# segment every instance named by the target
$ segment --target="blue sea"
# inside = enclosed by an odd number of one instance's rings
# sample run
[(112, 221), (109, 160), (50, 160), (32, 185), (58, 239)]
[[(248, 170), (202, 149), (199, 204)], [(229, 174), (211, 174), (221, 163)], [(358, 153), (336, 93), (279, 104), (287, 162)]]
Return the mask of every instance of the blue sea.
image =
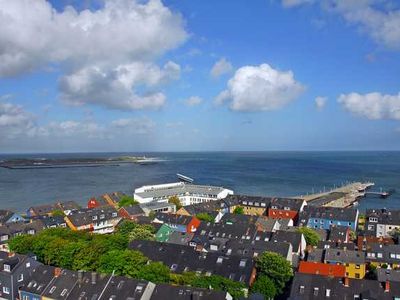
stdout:
[(74, 200), (84, 205), (90, 197), (113, 191), (132, 193), (135, 188), (142, 185), (172, 182), (177, 181), (176, 172), (195, 178), (195, 183), (222, 186), (233, 189), (235, 193), (240, 194), (272, 196), (293, 196), (326, 190), (350, 181), (373, 181), (376, 185), (371, 190), (398, 190), (387, 199), (371, 196), (361, 199), (359, 206), (360, 210), (371, 207), (380, 208), (400, 208), (400, 152), (197, 152), (186, 153), (104, 153), (0, 155), (0, 160), (15, 158), (79, 158), (112, 157), (130, 155), (156, 157), (161, 160), (153, 164), (123, 164), (119, 166), (111, 166), (41, 169), (8, 169), (0, 168), (0, 207), (24, 212), (29, 206), (64, 200)]

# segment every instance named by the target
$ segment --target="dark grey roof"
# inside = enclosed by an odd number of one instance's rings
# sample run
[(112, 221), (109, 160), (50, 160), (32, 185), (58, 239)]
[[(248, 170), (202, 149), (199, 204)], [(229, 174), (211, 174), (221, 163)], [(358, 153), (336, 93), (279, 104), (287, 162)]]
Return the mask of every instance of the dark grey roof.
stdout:
[(307, 259), (305, 260), (312, 262), (323, 262), (324, 260), (325, 251), (326, 250), (322, 249), (315, 248), (313, 249), (307, 253)]
[(331, 226), (330, 228), (329, 237), (329, 241), (338, 242), (343, 242), (346, 240), (349, 229), (349, 227), (345, 226)]
[(155, 219), (156, 219), (166, 224), (171, 224), (184, 225), (184, 226), (188, 225), (193, 218), (192, 216), (188, 216), (170, 213), (162, 213), (160, 212), (155, 214)]
[(327, 219), (332, 220), (336, 220), (346, 222), (352, 222), (356, 221), (356, 219), (358, 212), (356, 209), (347, 208), (325, 207), (316, 207), (307, 205), (309, 206), (305, 206), (303, 212), (300, 213), (300, 217), (299, 219), (301, 224), (305, 225), (309, 218)]
[(304, 201), (303, 199), (285, 198), (273, 198), (270, 203), (270, 206), (271, 208), (276, 207), (276, 209), (284, 210), (285, 208), (293, 211), (299, 211), (303, 205)]
[(298, 251), (301, 245), (302, 237), (302, 233), (295, 231), (283, 231), (279, 230), (273, 233), (270, 240), (276, 242), (287, 242), (293, 245), (293, 251), (296, 252)]
[(209, 213), (221, 210), (227, 208), (227, 205), (224, 199), (222, 200), (210, 201), (206, 202), (189, 205), (184, 207), (184, 208), (188, 213), (192, 215), (196, 215), (200, 213)]
[(154, 284), (146, 281), (133, 279), (125, 277), (119, 276), (113, 276), (103, 293), (101, 299), (108, 300), (140, 300), (144, 293), (148, 285), (151, 285), (154, 289)]
[(194, 235), (193, 233), (183, 233), (178, 231), (174, 231), (172, 232), (171, 232), (168, 238), (168, 243), (178, 244), (183, 245), (188, 245), (188, 244), (192, 239)]
[(8, 223), (2, 226), (0, 226), (0, 236), (6, 235), (10, 238), (17, 235), (22, 234), (35, 234), (39, 232), (45, 228), (44, 224), (39, 220), (34, 220), (33, 222), (27, 223), (22, 222)]
[(53, 299), (67, 299), (67, 298), (76, 284), (78, 279), (77, 276), (77, 272), (72, 271), (68, 270), (64, 270), (58, 269), (60, 273), (54, 276), (53, 280), (51, 282), (47, 287), (41, 295)]
[(256, 228), (255, 224), (230, 222), (229, 221), (223, 222), (222, 220), (218, 223), (205, 222), (201, 222), (200, 226), (197, 229), (195, 233), (195, 237), (205, 237), (209, 238), (218, 237), (234, 239), (238, 239), (247, 238), (251, 239), (255, 236), (256, 232)]
[(378, 218), (378, 223), (382, 224), (395, 225), (400, 225), (400, 210), (377, 209), (367, 209), (366, 212), (366, 219), (368, 223), (369, 216), (370, 217), (374, 217)]
[(355, 244), (351, 242), (347, 243), (324, 241), (319, 241), (317, 247), (318, 248), (323, 249), (330, 248), (334, 248), (348, 250), (355, 250), (356, 246)]
[(27, 279), (26, 277), (25, 283), (20, 289), (27, 292), (34, 294), (41, 295), (45, 291), (46, 287), (50, 284), (54, 277), (54, 272), (56, 268), (51, 266), (45, 265), (39, 265), (32, 270)]
[(40, 216), (40, 217), (36, 219), (43, 223), (43, 225), (47, 228), (58, 227), (62, 226), (66, 226), (66, 222), (63, 216)]
[(249, 284), (251, 279), (254, 263), (252, 259), (241, 256), (233, 255), (229, 256), (210, 252), (208, 253), (195, 251), (192, 247), (174, 244), (154, 242), (155, 241), (132, 241), (129, 245), (130, 249), (138, 250), (145, 254), (150, 259), (154, 261), (161, 261), (170, 268), (172, 272), (180, 273), (187, 271), (191, 271), (200, 272), (204, 274), (211, 274), (220, 275), (233, 280), (242, 282)]
[[(88, 209), (82, 209), (74, 211), (67, 217), (72, 223), (74, 225), (78, 227), (90, 224), (112, 219), (119, 218), (118, 212), (114, 207), (110, 206), (103, 206), (98, 208)], [(96, 220), (92, 219), (96, 216)], [(101, 217), (104, 216), (104, 218)]]
[[(349, 285), (347, 288), (343, 283), (343, 279), (339, 278), (309, 274), (296, 273), (293, 280), (289, 300), (322, 299), (356, 299), (355, 296), (359, 296), (359, 299), (378, 300), (391, 300), (396, 297), (400, 297), (400, 284), (390, 284), (390, 292), (385, 292), (383, 285), (379, 282), (374, 280), (354, 279), (348, 279)], [(327, 293), (331, 296), (326, 298)]]
[(227, 202), (230, 206), (241, 205), (246, 206), (263, 207), (268, 208), (272, 199), (274, 198), (270, 197), (256, 196), (243, 195), (239, 195), (233, 194), (235, 195), (227, 195), (229, 196), (225, 198), (226, 204)]
[(370, 262), (376, 262), (392, 264), (400, 264), (400, 245), (396, 244), (388, 244), (386, 245), (378, 243), (373, 243), (368, 245), (368, 247), (366, 251), (366, 260)]
[(139, 204), (135, 204), (137, 205), (126, 206), (128, 207), (123, 207), (123, 208), (128, 214), (132, 216), (137, 215), (144, 214), (144, 212), (142, 208), (141, 208)]
[(105, 288), (107, 283), (110, 278), (110, 275), (104, 275), (88, 272), (84, 272), (82, 275), (82, 279), (77, 281), (77, 283), (69, 295), (68, 299), (84, 300), (88, 299), (89, 300), (94, 299), (92, 300), (98, 299), (102, 292)]
[(163, 300), (167, 299), (188, 300), (202, 299), (207, 300), (223, 300), (227, 299), (227, 293), (222, 291), (218, 291), (203, 289), (184, 286), (175, 286), (164, 284), (158, 284), (153, 292), (152, 296), (151, 296), (150, 300)]
[(292, 249), (290, 243), (282, 242), (276, 242), (261, 240), (242, 240), (232, 239), (227, 241), (223, 247), (220, 251), (227, 255), (239, 255), (248, 257), (252, 258), (256, 256), (261, 255), (264, 251), (273, 252), (279, 254), (285, 258), (292, 254)]
[(381, 282), (385, 282), (388, 281), (393, 282), (397, 282), (399, 285), (400, 283), (400, 270), (387, 269), (381, 268), (377, 268), (377, 280)]
[(365, 263), (365, 253), (360, 251), (356, 251), (339, 249), (334, 249), (330, 248), (325, 250), (325, 261), (330, 262), (350, 263), (361, 264)]

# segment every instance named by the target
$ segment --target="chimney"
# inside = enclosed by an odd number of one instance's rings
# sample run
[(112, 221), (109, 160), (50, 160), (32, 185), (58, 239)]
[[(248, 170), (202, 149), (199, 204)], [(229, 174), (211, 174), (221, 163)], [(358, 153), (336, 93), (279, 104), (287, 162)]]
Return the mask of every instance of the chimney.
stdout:
[(92, 272), (91, 275), (91, 281), (92, 285), (95, 285), (97, 280), (97, 273), (96, 272)]
[(345, 287), (349, 287), (349, 279), (350, 278), (346, 277), (344, 279), (344, 285)]
[(390, 292), (390, 284), (389, 280), (386, 280), (385, 285), (385, 292)]
[(83, 281), (83, 272), (84, 271), (80, 270), (78, 272), (78, 281), (80, 285)]
[(62, 269), (60, 268), (55, 268), (54, 271), (54, 277), (59, 277), (61, 275)]

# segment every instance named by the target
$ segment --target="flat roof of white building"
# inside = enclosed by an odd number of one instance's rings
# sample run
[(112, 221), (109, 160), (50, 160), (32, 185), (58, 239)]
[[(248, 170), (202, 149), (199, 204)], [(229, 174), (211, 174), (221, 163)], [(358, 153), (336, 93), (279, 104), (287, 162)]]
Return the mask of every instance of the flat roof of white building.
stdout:
[(153, 198), (168, 197), (176, 195), (197, 195), (218, 196), (222, 192), (227, 190), (226, 188), (206, 185), (196, 185), (187, 183), (179, 182), (180, 183), (163, 184), (161, 185), (147, 186), (136, 189), (134, 193), (142, 198)]

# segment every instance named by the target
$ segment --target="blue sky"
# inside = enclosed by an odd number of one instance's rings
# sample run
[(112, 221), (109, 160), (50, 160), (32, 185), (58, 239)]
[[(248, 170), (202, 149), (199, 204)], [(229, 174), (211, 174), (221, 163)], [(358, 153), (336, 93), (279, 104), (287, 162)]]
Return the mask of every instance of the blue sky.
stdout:
[(310, 0), (254, 1), (133, 1), (129, 0), (105, 1), (53, 1), (35, 0), (33, 6), (28, 0), (0, 1), (0, 116), (0, 152), (135, 151), (268, 150), (400, 150), (400, 10), (395, 1), (384, 0), (314, 1)]

